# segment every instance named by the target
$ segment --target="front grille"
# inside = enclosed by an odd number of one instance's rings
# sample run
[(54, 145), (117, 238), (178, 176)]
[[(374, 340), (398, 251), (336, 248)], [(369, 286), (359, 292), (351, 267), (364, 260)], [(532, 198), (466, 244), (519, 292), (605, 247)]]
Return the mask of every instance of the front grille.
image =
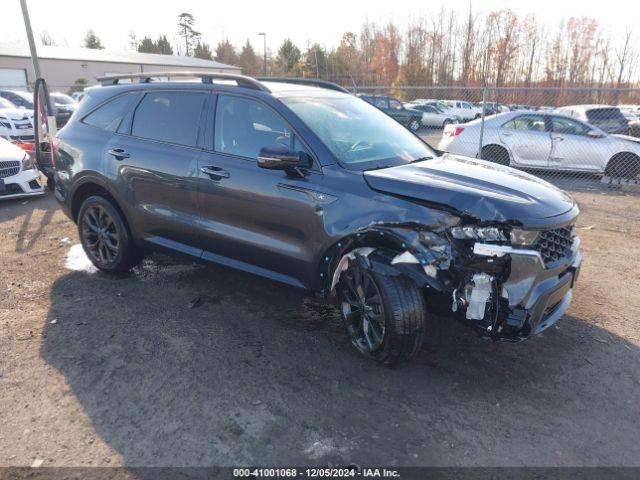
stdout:
[(20, 161), (0, 161), (0, 178), (4, 178), (9, 177), (15, 175), (19, 172), (20, 168)]
[(536, 241), (533, 246), (541, 255), (545, 265), (550, 265), (565, 257), (569, 254), (574, 239), (573, 226), (569, 226), (555, 229), (541, 231)]

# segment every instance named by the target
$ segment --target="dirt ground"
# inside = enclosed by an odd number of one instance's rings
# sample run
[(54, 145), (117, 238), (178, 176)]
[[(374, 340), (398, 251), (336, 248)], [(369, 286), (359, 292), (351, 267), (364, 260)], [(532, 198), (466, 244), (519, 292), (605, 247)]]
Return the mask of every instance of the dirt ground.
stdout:
[(362, 358), (350, 347), (334, 308), (308, 298), (297, 290), (232, 270), (154, 255), (127, 277), (114, 278), (74, 265), (72, 271), (65, 267), (65, 258), (78, 239), (74, 225), (60, 212), (52, 196), (0, 203), (0, 466), (121, 466), (269, 465), (346, 464), (465, 466), (640, 466), (640, 208), (640, 197), (577, 193), (583, 212), (579, 222), (584, 264), (570, 314), (540, 337), (519, 345), (499, 345), (483, 342), (457, 323), (440, 321), (440, 330), (414, 362), (392, 370)]

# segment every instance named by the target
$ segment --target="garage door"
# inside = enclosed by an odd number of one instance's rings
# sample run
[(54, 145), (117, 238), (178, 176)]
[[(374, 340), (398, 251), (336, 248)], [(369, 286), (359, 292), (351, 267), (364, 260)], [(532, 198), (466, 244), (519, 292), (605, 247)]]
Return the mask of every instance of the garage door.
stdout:
[(9, 87), (13, 88), (26, 89), (27, 85), (26, 70), (22, 69), (16, 69), (0, 68), (0, 87)]

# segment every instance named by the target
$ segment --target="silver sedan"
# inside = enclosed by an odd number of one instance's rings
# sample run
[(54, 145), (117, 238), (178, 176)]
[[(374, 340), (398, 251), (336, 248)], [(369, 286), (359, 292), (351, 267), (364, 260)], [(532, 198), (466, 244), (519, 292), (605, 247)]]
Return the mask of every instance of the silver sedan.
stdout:
[(462, 119), (458, 116), (444, 112), (433, 105), (429, 105), (417, 103), (405, 103), (404, 107), (420, 111), (422, 114), (421, 122), (423, 126), (428, 127), (443, 128), (450, 124), (460, 122)]
[(628, 136), (609, 134), (589, 124), (558, 114), (517, 111), (490, 116), (485, 119), (482, 148), (479, 149), (481, 130), (481, 119), (464, 124), (453, 124), (446, 127), (443, 132), (443, 136), (438, 148), (443, 151), (473, 157), (479, 157), (499, 164), (530, 168), (601, 173), (616, 177), (632, 178), (640, 175), (640, 139)]

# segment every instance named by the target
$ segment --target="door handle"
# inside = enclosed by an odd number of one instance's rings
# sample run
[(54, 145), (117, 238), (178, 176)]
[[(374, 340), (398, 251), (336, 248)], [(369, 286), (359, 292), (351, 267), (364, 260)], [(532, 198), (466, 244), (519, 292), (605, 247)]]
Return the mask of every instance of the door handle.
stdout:
[(211, 178), (215, 180), (219, 179), (228, 178), (230, 177), (230, 173), (222, 168), (214, 166), (204, 166), (200, 168), (201, 172), (207, 175)]
[(503, 132), (502, 135), (504, 136), (508, 136), (506, 137), (512, 136), (512, 133), (508, 132)]
[(564, 138), (562, 137), (553, 137), (553, 140), (558, 141), (564, 141)]
[(122, 159), (130, 158), (130, 154), (124, 150), (120, 148), (116, 148), (114, 149), (110, 149), (106, 152), (115, 157), (116, 160), (124, 160)]

